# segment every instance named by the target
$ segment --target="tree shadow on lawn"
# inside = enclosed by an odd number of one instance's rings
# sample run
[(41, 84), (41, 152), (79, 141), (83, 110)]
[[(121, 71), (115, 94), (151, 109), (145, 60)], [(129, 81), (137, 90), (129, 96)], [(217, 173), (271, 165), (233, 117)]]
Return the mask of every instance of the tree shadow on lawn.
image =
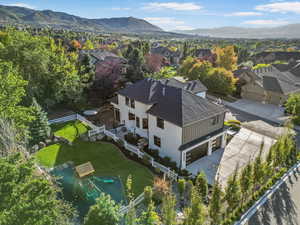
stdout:
[(59, 165), (64, 163), (68, 161), (73, 161), (75, 166), (85, 163), (89, 161), (91, 162), (95, 170), (95, 175), (102, 176), (119, 176), (124, 185), (128, 176), (131, 175), (133, 180), (133, 188), (136, 195), (141, 193), (146, 185), (152, 185), (153, 181), (153, 176), (150, 170), (142, 165), (135, 162), (126, 158), (123, 154), (117, 147), (110, 143), (104, 142), (93, 142), (83, 141), (77, 138), (73, 143), (72, 146), (65, 144), (61, 144), (57, 153), (54, 164)]
[(293, 181), (293, 177), (297, 182), (300, 172), (296, 171), (285, 184), (284, 182), (279, 189), (272, 196), (262, 207), (250, 220), (248, 224), (251, 225), (281, 225), (285, 224), (290, 225), (299, 225), (298, 220), (299, 222), (300, 213), (298, 208), (297, 210), (297, 206), (295, 203), (295, 196), (294, 199), (291, 195), (292, 191), (291, 189), (295, 189), (294, 184), (295, 186), (295, 181)]

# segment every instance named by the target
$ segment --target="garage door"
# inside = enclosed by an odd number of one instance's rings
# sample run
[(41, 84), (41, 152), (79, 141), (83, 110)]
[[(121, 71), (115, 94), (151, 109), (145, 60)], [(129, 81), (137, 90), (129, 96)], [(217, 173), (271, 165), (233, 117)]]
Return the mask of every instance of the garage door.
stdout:
[(186, 153), (186, 165), (188, 165), (201, 158), (207, 155), (208, 147), (208, 143), (206, 143), (202, 145), (197, 147), (198, 148), (193, 149)]

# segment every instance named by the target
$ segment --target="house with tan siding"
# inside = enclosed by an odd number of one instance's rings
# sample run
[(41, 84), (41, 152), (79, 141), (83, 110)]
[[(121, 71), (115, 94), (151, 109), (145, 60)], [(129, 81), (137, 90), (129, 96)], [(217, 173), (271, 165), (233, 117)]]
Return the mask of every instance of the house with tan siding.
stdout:
[(172, 78), (163, 80), (145, 79), (126, 87), (118, 92), (116, 97), (111, 102), (114, 107), (115, 120), (124, 125), (129, 130), (147, 139), (149, 144), (149, 148), (157, 150), (161, 157), (169, 157), (176, 162), (178, 167), (184, 169), (189, 165), (202, 157), (212, 154), (213, 151), (225, 147), (226, 143), (226, 131), (224, 128), (224, 119), (226, 111), (224, 107), (211, 102), (206, 99), (206, 87), (199, 81), (194, 81), (182, 82)]

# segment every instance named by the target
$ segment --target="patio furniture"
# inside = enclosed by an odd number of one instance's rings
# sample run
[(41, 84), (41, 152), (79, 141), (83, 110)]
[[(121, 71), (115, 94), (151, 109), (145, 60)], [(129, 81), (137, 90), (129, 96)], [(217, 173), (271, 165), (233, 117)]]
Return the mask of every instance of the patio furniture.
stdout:
[(85, 176), (89, 175), (95, 172), (95, 171), (91, 163), (92, 162), (89, 162), (82, 164), (75, 167), (75, 169), (79, 177), (81, 178)]

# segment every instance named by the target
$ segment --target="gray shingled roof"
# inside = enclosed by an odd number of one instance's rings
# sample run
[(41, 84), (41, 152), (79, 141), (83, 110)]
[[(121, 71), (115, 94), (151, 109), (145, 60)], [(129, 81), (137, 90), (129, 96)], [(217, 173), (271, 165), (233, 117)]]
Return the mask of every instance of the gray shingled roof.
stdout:
[(278, 78), (273, 76), (264, 76), (263, 79), (263, 86), (266, 90), (283, 94), (289, 94), (295, 92), (300, 91), (300, 86), (297, 86), (293, 83), (291, 83), (283, 79)]
[(123, 95), (141, 102), (146, 104), (150, 104), (154, 105), (147, 111), (152, 115), (159, 117), (165, 120), (182, 127), (194, 122), (208, 118), (218, 114), (224, 113), (226, 110), (225, 108), (215, 104), (201, 97), (195, 95), (191, 92), (185, 89), (167, 85), (165, 85), (165, 81), (161, 81), (150, 79), (144, 79), (126, 88), (119, 91), (119, 94)]
[(191, 92), (195, 94), (201, 92), (207, 91), (207, 88), (198, 80), (189, 81), (185, 82), (184, 83), (180, 81), (173, 78), (169, 78), (171, 79), (165, 79), (159, 80), (165, 85), (166, 85), (170, 86), (184, 89)]

